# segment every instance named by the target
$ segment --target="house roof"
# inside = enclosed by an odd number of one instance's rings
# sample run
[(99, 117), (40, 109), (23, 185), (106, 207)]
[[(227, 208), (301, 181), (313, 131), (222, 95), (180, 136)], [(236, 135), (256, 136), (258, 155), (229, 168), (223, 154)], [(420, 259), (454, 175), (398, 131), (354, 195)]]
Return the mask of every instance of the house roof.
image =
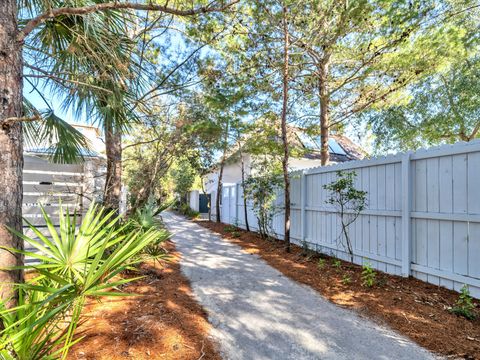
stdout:
[[(100, 130), (97, 127), (89, 125), (71, 124), (75, 129), (82, 133), (88, 141), (90, 146), (90, 150), (85, 148), (80, 150), (80, 155), (86, 157), (101, 157), (105, 152), (105, 145), (102, 139)], [(46, 141), (44, 143), (33, 146), (27, 146), (24, 148), (24, 152), (27, 153), (39, 155), (48, 155), (52, 154), (52, 149)]]
[[(321, 144), (319, 135), (310, 135), (303, 129), (288, 125), (287, 129), (288, 137), (291, 147), (301, 150), (295, 155), (291, 155), (292, 158), (314, 160), (321, 160)], [(329, 134), (329, 149), (330, 161), (338, 163), (354, 160), (360, 160), (366, 157), (368, 153), (346, 136), (339, 134)], [(227, 157), (227, 162), (237, 161), (239, 153), (239, 149), (235, 147), (228, 152)], [(277, 134), (273, 135), (276, 141), (281, 142), (280, 129), (279, 126), (276, 130)], [(212, 170), (216, 169), (219, 164), (217, 163), (212, 166)]]
[[(47, 147), (28, 147), (24, 149), (25, 153), (29, 154), (50, 155), (54, 153), (54, 149)], [(92, 150), (88, 149), (80, 149), (79, 154), (80, 152), (80, 156), (85, 157), (98, 157), (101, 155), (100, 154)]]
[[(365, 151), (346, 136), (339, 134), (330, 134), (328, 143), (329, 147), (330, 160), (334, 162), (343, 162), (353, 160), (358, 160), (362, 159), (367, 155)], [(321, 152), (320, 154), (321, 147), (320, 136), (313, 136), (305, 133), (299, 129), (292, 130), (298, 140), (297, 146), (299, 145), (306, 150), (303, 157), (309, 159), (321, 159)]]

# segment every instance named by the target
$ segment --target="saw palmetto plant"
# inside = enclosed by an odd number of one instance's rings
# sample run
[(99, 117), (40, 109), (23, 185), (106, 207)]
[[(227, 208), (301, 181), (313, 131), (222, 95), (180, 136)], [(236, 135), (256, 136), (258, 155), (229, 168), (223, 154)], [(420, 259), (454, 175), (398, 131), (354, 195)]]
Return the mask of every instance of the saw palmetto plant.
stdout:
[(7, 308), (6, 301), (0, 302), (0, 319), (5, 327), (0, 333), (0, 359), (26, 359), (65, 358), (70, 347), (78, 340), (74, 336), (87, 297), (118, 296), (132, 295), (118, 291), (121, 286), (139, 278), (122, 278), (119, 273), (143, 260), (139, 255), (151, 244), (157, 244), (166, 238), (165, 232), (156, 229), (125, 231), (128, 224), (119, 225), (120, 218), (96, 205), (92, 205), (83, 218), (80, 227), (76, 225), (76, 214), (70, 214), (68, 210), (61, 210), (59, 228), (55, 227), (47, 213), (42, 212), (48, 231), (47, 236), (33, 225), (29, 224), (29, 228), (36, 235), (32, 237), (17, 233), (37, 251), (6, 249), (35, 259), (35, 264), (22, 266), (22, 270), (32, 270), (32, 277), (24, 283), (17, 285), (18, 301), (15, 307)]

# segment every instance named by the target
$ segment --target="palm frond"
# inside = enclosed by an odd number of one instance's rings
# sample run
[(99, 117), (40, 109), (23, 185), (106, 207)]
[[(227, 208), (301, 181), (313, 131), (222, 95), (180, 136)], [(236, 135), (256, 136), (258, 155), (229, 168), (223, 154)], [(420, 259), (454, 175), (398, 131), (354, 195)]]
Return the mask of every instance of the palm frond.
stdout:
[(90, 144), (87, 138), (80, 132), (71, 125), (61, 118), (55, 115), (52, 110), (38, 111), (28, 100), (24, 99), (24, 111), (27, 116), (39, 115), (39, 120), (35, 121), (28, 121), (23, 123), (25, 141), (28, 147), (40, 149), (49, 155), (52, 161), (56, 163), (75, 163), (81, 161), (85, 155), (91, 154)]

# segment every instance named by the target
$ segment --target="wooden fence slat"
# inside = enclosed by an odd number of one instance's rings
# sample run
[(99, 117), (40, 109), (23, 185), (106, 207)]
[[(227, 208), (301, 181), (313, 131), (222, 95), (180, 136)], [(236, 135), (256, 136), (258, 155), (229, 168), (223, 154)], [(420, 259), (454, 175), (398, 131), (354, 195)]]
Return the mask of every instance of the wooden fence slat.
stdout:
[[(24, 217), (28, 215), (38, 215), (42, 214), (41, 207), (39, 206), (30, 206), (24, 205), (22, 208), (22, 213)], [(47, 214), (52, 215), (58, 215), (60, 212), (60, 206), (44, 206), (43, 209)], [(62, 208), (65, 214), (67, 208), (70, 213), (72, 213), (75, 211), (79, 212), (82, 209), (77, 206), (73, 204), (68, 204), (66, 205), (62, 205)]]
[(59, 193), (64, 194), (82, 194), (82, 187), (77, 185), (72, 186), (68, 185), (50, 185), (28, 184), (24, 184), (23, 189), (24, 193), (35, 193), (48, 194), (52, 193), (55, 194)]
[[(43, 217), (32, 217), (34, 218), (29, 217), (25, 217), (25, 221), (26, 220), (31, 224), (37, 226), (44, 226), (46, 225), (45, 221)], [(59, 225), (59, 217), (57, 216), (51, 216), (50, 218), (53, 224), (57, 225), (58, 223)], [(77, 216), (77, 224), (80, 224), (82, 219), (81, 216)], [(24, 220), (24, 226), (28, 226), (28, 225)], [(73, 215), (72, 217), (72, 222), (73, 220)]]
[(38, 172), (45, 172), (52, 173), (50, 172), (65, 173), (70, 173), (83, 174), (83, 164), (54, 164), (46, 162), (39, 162), (26, 160), (23, 167), (27, 170), (32, 171), (34, 170)]
[(42, 182), (51, 183), (72, 183), (82, 185), (82, 181), (83, 179), (82, 175), (64, 175), (56, 173), (48, 173), (28, 172), (24, 171), (23, 178), (23, 182), (34, 182), (38, 183)]
[(24, 195), (23, 200), (23, 205), (30, 204), (35, 204), (39, 203), (44, 204), (56, 204), (60, 202), (63, 204), (75, 204), (80, 203), (81, 199), (79, 196), (73, 195), (64, 195), (60, 196), (52, 195), (53, 196), (47, 195)]

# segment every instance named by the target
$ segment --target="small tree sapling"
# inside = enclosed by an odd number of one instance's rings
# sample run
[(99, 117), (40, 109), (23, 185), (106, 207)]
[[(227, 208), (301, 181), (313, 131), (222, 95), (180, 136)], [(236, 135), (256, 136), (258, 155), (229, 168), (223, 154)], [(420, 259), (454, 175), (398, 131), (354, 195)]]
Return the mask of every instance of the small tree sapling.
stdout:
[(337, 180), (323, 186), (324, 189), (329, 191), (330, 195), (326, 202), (327, 203), (333, 205), (338, 209), (338, 213), (341, 219), (342, 231), (339, 237), (340, 241), (343, 235), (345, 241), (345, 245), (342, 241), (342, 245), (343, 245), (349, 253), (351, 262), (353, 263), (353, 249), (350, 237), (349, 238), (348, 228), (358, 217), (365, 208), (367, 203), (366, 199), (367, 195), (366, 191), (359, 190), (354, 187), (354, 180), (356, 176), (356, 172), (337, 171)]

